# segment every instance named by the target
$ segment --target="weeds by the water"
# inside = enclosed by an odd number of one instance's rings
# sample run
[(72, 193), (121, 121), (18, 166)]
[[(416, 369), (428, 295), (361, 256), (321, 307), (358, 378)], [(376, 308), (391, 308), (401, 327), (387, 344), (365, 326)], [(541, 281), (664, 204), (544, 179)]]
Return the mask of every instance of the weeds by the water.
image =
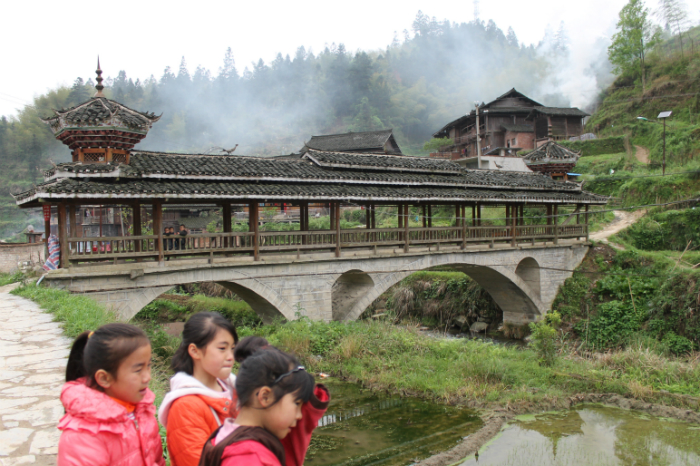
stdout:
[[(451, 402), (470, 402), (479, 405), (549, 400), (581, 393), (604, 392), (686, 406), (690, 401), (675, 394), (700, 396), (700, 361), (697, 355), (680, 358), (668, 358), (642, 347), (604, 353), (580, 354), (572, 350), (563, 351), (552, 368), (539, 365), (539, 356), (531, 349), (519, 349), (471, 340), (433, 338), (421, 334), (415, 326), (398, 326), (383, 321), (331, 322), (316, 322), (303, 318), (295, 321), (239, 330), (241, 336), (256, 334), (264, 336), (274, 344), (293, 352), (299, 356), (310, 371), (331, 373), (342, 378), (360, 382), (368, 387)], [(34, 300), (64, 323), (68, 336), (74, 336), (84, 330), (93, 329), (115, 319), (114, 315), (87, 297), (32, 285), (16, 288), (15, 294)], [(180, 339), (165, 334), (159, 325), (145, 322), (137, 323), (145, 328), (151, 338), (155, 363), (152, 387), (160, 400), (167, 388), (168, 363)]]

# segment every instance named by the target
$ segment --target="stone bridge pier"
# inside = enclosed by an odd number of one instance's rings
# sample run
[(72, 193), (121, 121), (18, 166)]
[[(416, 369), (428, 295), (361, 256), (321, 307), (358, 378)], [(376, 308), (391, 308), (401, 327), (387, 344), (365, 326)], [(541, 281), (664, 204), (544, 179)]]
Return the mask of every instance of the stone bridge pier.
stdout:
[(279, 317), (292, 320), (302, 315), (315, 320), (356, 320), (372, 302), (393, 285), (414, 272), (445, 266), (464, 272), (482, 286), (503, 310), (504, 322), (523, 324), (537, 320), (549, 310), (559, 288), (583, 259), (588, 249), (587, 244), (574, 243), (566, 245), (538, 245), (515, 248), (439, 251), (375, 255), (358, 253), (350, 257), (337, 258), (327, 255), (259, 261), (235, 261), (210, 264), (205, 262), (179, 261), (160, 267), (137, 263), (58, 270), (47, 275), (45, 282), (52, 286), (86, 294), (113, 309), (126, 321), (159, 295), (177, 285), (212, 281), (222, 285), (242, 298), (267, 322)]

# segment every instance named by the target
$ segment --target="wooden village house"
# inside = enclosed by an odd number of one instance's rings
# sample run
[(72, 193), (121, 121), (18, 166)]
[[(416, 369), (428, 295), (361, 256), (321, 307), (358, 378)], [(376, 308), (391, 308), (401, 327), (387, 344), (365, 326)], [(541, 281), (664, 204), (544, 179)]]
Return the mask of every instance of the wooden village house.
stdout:
[[(479, 132), (482, 154), (496, 153), (502, 156), (514, 156), (516, 151), (534, 149), (550, 141), (565, 140), (583, 134), (583, 119), (590, 115), (577, 108), (558, 108), (544, 106), (514, 89), (512, 89), (490, 102), (479, 106)], [(440, 153), (431, 154), (431, 156), (458, 159), (477, 156), (476, 108), (469, 113), (450, 122), (432, 135), (436, 138), (451, 138), (453, 145), (442, 148)]]

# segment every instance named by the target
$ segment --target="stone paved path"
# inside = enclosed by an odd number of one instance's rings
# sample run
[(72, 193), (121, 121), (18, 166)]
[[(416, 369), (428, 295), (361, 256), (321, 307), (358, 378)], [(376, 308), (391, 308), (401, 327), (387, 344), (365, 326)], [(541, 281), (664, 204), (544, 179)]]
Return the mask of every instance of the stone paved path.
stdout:
[(60, 433), (56, 427), (63, 414), (63, 408), (59, 400), (60, 390), (64, 380), (66, 363), (71, 341), (65, 337), (59, 324), (52, 321), (52, 316), (42, 311), (39, 306), (31, 301), (8, 294), (17, 284), (0, 288), (0, 466), (6, 466), (24, 464), (55, 465), (58, 441)]

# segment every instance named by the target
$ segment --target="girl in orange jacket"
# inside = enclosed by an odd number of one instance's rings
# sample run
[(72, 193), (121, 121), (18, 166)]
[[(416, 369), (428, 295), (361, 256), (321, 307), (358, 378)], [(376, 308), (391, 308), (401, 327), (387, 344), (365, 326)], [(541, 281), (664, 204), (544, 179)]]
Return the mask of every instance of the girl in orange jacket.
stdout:
[(204, 445), (208, 437), (228, 418), (236, 415), (237, 399), (235, 389), (235, 377), (231, 372), (234, 361), (233, 354), (234, 346), (238, 339), (235, 327), (226, 319), (216, 312), (202, 312), (192, 315), (184, 326), (181, 344), (172, 359), (171, 367), (177, 373), (170, 379), (171, 390), (164, 399), (158, 414), (161, 424), (167, 428), (167, 445), (172, 466), (197, 466)]

